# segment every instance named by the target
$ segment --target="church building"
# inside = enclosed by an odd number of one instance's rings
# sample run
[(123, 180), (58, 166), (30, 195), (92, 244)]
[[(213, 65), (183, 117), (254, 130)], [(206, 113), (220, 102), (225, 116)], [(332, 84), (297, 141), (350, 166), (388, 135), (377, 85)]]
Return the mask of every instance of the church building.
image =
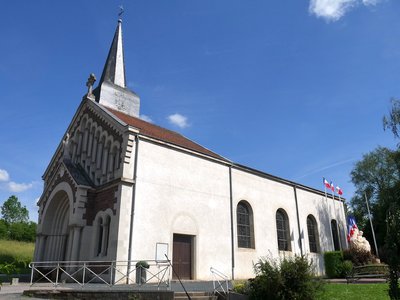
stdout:
[[(44, 190), (39, 202), (39, 216), (34, 261), (154, 261), (160, 254), (167, 254), (180, 278), (191, 280), (211, 280), (210, 266), (233, 279), (254, 278), (253, 265), (262, 257), (278, 258), (306, 254), (314, 263), (319, 274), (324, 274), (323, 252), (346, 248), (345, 228), (346, 224), (343, 199), (330, 196), (321, 191), (233, 162), (180, 134), (140, 119), (140, 97), (126, 86), (121, 20), (119, 20), (101, 77), (96, 88), (92, 88), (95, 81), (93, 74), (88, 81), (88, 93), (84, 96), (43, 176)], [(130, 273), (126, 268), (121, 273)]]

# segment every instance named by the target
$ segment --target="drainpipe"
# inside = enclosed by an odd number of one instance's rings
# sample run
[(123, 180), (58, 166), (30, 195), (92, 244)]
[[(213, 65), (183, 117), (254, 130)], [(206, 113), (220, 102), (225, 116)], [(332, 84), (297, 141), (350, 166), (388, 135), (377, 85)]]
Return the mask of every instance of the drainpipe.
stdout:
[[(345, 227), (346, 228), (347, 228), (347, 224), (348, 216), (346, 211), (348, 210), (345, 208), (345, 204), (347, 206), (344, 200), (343, 200), (342, 204), (344, 220)], [(348, 242), (346, 236), (346, 230), (345, 228), (344, 233), (345, 235), (344, 237), (346, 249), (350, 248), (349, 247)]]
[(300, 224), (299, 211), (298, 207), (297, 190), (296, 185), (293, 185), (294, 191), (295, 200), (296, 208), (297, 221), (298, 227), (299, 239), (299, 243), (301, 255), (303, 255), (302, 242), (301, 231)]
[(137, 169), (138, 159), (139, 141), (139, 137), (137, 134), (136, 137), (135, 149), (134, 168), (133, 179), (132, 194), (131, 209), (130, 222), (129, 237), (128, 258), (128, 262), (126, 278), (126, 284), (129, 284), (129, 278), (131, 266), (131, 261), (132, 241), (132, 237), (133, 225), (134, 217), (135, 201), (136, 191)]
[(229, 178), (230, 198), (230, 209), (231, 229), (231, 246), (232, 266), (232, 279), (233, 281), (235, 277), (234, 276), (235, 261), (234, 254), (234, 240), (233, 221), (233, 205), (232, 178), (232, 166), (229, 166)]

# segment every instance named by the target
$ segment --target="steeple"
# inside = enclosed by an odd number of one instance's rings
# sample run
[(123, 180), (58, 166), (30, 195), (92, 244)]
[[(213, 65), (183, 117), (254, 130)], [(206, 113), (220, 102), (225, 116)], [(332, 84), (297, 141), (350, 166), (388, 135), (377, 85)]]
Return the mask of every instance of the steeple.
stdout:
[(105, 106), (115, 109), (124, 113), (135, 117), (139, 117), (140, 100), (137, 95), (126, 87), (126, 83), (123, 46), (122, 33), (122, 20), (119, 18), (117, 26), (111, 45), (98, 86), (93, 92), (95, 96), (95, 101)]
[(119, 86), (124, 88), (126, 87), (125, 72), (123, 49), (122, 36), (122, 30), (121, 26), (122, 22), (119, 18), (117, 27), (114, 36), (103, 71), (100, 81), (100, 84), (106, 80), (111, 82)]

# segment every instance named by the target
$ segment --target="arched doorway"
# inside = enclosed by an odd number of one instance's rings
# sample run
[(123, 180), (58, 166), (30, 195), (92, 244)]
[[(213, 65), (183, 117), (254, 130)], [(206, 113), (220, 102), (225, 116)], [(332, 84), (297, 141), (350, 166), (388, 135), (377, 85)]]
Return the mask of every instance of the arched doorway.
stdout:
[(42, 233), (45, 239), (43, 250), (44, 253), (40, 254), (42, 261), (61, 261), (66, 259), (68, 240), (68, 231), (70, 208), (69, 199), (67, 193), (61, 189), (49, 200), (49, 204), (43, 217)]

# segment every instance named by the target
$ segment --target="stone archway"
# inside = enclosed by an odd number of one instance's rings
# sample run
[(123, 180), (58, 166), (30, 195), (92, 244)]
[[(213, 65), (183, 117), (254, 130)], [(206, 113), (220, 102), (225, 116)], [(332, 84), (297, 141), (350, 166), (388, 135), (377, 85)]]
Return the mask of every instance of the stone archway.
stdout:
[(43, 247), (40, 247), (42, 253), (39, 253), (40, 259), (38, 260), (47, 261), (61, 261), (67, 259), (67, 250), (69, 242), (69, 233), (70, 201), (67, 192), (63, 190), (60, 190), (50, 199), (44, 217), (43, 215), (42, 234), (44, 239), (44, 243)]

